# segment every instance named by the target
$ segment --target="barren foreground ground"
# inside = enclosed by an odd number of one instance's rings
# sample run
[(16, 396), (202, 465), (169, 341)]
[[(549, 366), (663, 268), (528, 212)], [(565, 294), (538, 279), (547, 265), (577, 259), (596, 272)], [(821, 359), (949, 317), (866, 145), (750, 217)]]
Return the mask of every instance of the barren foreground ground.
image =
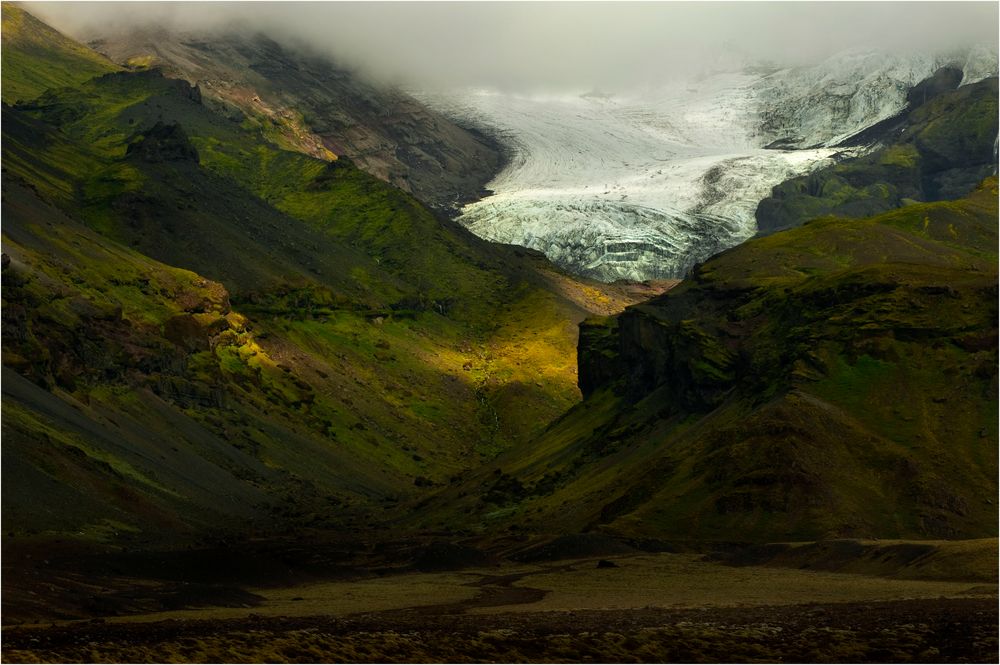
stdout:
[[(3, 630), (3, 655), (6, 662), (460, 662), (464, 661), (551, 662), (715, 662), (789, 661), (800, 662), (996, 662), (998, 621), (995, 571), (966, 569), (945, 576), (933, 568), (936, 558), (897, 570), (892, 577), (763, 566), (736, 567), (708, 561), (696, 554), (637, 554), (614, 557), (600, 568), (596, 558), (491, 567), (439, 573), (408, 573), (247, 590), (238, 607), (205, 607), (51, 624), (23, 624)], [(995, 540), (976, 546), (988, 554), (995, 550)]]

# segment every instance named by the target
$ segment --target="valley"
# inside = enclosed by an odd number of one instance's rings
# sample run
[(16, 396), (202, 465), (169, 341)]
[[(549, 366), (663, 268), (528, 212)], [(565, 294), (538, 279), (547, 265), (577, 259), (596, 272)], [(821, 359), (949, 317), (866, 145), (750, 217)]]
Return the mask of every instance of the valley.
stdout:
[(997, 658), (998, 225), (996, 49), (981, 44), (923, 53), (855, 48), (797, 66), (744, 59), (613, 92), (389, 85), (286, 31), (257, 23), (152, 22), (142, 14), (65, 34), (32, 14), (32, 6), (3, 2), (2, 475), (3, 658), (11, 662), (414, 662), (764, 661), (985, 662)]

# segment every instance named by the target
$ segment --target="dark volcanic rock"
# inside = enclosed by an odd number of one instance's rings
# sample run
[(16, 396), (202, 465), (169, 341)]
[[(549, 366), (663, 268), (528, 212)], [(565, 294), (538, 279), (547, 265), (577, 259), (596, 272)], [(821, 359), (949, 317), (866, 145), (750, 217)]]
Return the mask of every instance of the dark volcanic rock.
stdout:
[(153, 127), (141, 134), (138, 139), (129, 144), (125, 155), (135, 157), (150, 163), (173, 161), (181, 161), (198, 162), (199, 158), (197, 151), (180, 125), (176, 123), (169, 123), (157, 122)]
[(912, 88), (907, 95), (907, 100), (910, 109), (915, 109), (941, 94), (958, 88), (963, 78), (963, 70), (952, 67), (943, 67), (935, 72), (932, 76), (922, 81)]
[(578, 383), (583, 396), (587, 397), (599, 388), (614, 381), (621, 373), (621, 366), (619, 362), (617, 327), (618, 329), (618, 319), (614, 317), (595, 317), (587, 319), (579, 324), (578, 365)]

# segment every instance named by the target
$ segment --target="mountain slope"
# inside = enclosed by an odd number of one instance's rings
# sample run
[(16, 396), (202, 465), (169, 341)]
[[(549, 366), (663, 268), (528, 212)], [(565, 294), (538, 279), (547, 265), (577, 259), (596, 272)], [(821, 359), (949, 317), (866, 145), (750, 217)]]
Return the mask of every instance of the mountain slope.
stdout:
[(485, 535), (507, 528), (537, 535), (597, 531), (642, 540), (810, 540), (829, 537), (976, 537), (996, 534), (997, 452), (997, 184), (993, 177), (967, 199), (910, 206), (865, 220), (825, 218), (795, 229), (747, 242), (706, 262), (678, 287), (615, 318), (592, 320), (581, 327), (580, 376), (585, 399), (531, 444), (511, 450), (460, 489), (448, 490), (422, 514), (427, 523), (469, 510), (475, 516), (469, 527)]
[[(342, 527), (360, 524), (401, 499), (421, 493), (531, 434), (578, 399), (572, 357), (576, 321), (593, 312), (609, 313), (638, 298), (625, 289), (573, 281), (530, 252), (487, 244), (343, 159), (329, 162), (279, 148), (205, 106), (198, 88), (151, 70), (113, 72), (3, 109), (5, 466), (19, 472), (5, 477), (7, 538), (58, 537), (128, 546), (186, 542), (210, 534), (239, 537), (309, 524)], [(27, 51), (19, 75), (28, 79), (49, 62)]]
[(363, 170), (410, 193), (438, 210), (451, 210), (476, 197), (498, 168), (501, 158), (491, 142), (464, 129), (401, 92), (368, 83), (360, 75), (339, 68), (327, 58), (297, 50), (261, 35), (234, 31), (224, 34), (174, 34), (162, 29), (142, 28), (119, 34), (100, 35), (91, 45), (115, 61), (133, 67), (159, 67), (171, 75), (198, 84), (206, 98), (220, 104), (246, 126), (257, 128), (271, 143), (328, 160), (339, 154), (349, 157)]
[[(2, 100), (10, 105), (17, 101), (31, 99), (48, 89), (80, 83), (90, 78), (120, 69), (106, 58), (68, 38), (37, 19), (16, 5), (4, 2), (2, 24), (2, 54), (4, 73), (2, 83)], [(39, 61), (44, 62), (44, 67), (38, 67)]]

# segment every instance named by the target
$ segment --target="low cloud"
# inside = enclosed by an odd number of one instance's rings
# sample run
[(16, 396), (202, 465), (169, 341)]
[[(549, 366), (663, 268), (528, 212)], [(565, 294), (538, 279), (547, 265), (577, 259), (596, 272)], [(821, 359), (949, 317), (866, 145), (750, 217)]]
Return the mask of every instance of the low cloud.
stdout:
[(327, 3), (267, 2), (153, 2), (131, 3), (24, 3), (29, 10), (72, 36), (86, 39), (133, 26), (162, 25), (184, 30), (211, 30), (246, 27), (281, 37), (299, 40), (347, 65), (391, 81), (423, 86), (492, 86), (504, 88), (620, 88), (658, 81), (746, 59), (798, 64), (815, 61), (846, 49), (877, 48), (900, 51), (932, 52), (976, 44), (997, 47), (998, 4), (994, 2), (778, 2), (774, 3), (540, 2), (331, 2)]

